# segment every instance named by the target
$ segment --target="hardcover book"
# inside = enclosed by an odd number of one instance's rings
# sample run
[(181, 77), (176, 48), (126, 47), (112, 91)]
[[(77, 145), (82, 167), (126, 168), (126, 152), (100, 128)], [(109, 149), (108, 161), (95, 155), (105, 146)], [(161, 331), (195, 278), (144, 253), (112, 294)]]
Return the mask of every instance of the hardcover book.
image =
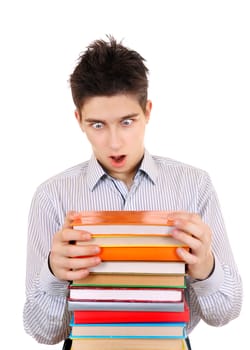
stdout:
[(185, 246), (179, 241), (170, 236), (165, 235), (151, 234), (138, 234), (130, 233), (132, 234), (120, 235), (114, 234), (100, 235), (92, 234), (91, 237), (92, 237), (90, 241), (80, 241), (76, 243), (79, 245), (89, 245), (96, 244), (102, 247), (109, 246), (158, 246), (160, 245), (165, 246), (169, 246), (180, 247)]
[(124, 310), (126, 311), (103, 310), (96, 311), (82, 310), (77, 310), (73, 312), (74, 316), (74, 321), (76, 324), (81, 323), (115, 323), (122, 322), (120, 323), (131, 322), (189, 322), (190, 318), (189, 308), (186, 301), (184, 299), (184, 310), (180, 312), (168, 311), (133, 311)]
[(165, 274), (165, 275), (170, 274), (185, 274), (185, 270), (186, 266), (184, 262), (180, 261), (176, 262), (170, 261), (172, 262), (166, 261), (103, 261), (102, 263), (96, 266), (89, 269), (91, 273), (110, 274), (114, 273), (125, 274), (158, 274), (160, 275)]
[(139, 301), (146, 302), (144, 301), (157, 302), (178, 302), (183, 300), (183, 289), (176, 289), (154, 288), (138, 288), (132, 287), (128, 288), (124, 287), (95, 287), (79, 286), (69, 285), (69, 297), (71, 300), (96, 301), (132, 301), (136, 302)]
[(163, 211), (127, 211), (83, 211), (81, 217), (73, 222), (75, 226), (91, 226), (96, 225), (100, 226), (111, 225), (111, 226), (115, 225), (119, 226), (130, 225), (135, 226), (139, 225), (152, 226), (164, 226), (166, 231), (168, 226), (173, 226), (173, 222), (169, 217), (171, 214), (171, 212)]
[(121, 338), (115, 339), (110, 338), (108, 339), (100, 339), (96, 338), (90, 339), (79, 338), (77, 339), (72, 339), (72, 345), (71, 350), (84, 350), (82, 349), (90, 350), (149, 350), (187, 350), (184, 338), (183, 339), (128, 339)]
[(83, 310), (111, 310), (126, 311), (130, 310), (139, 311), (167, 311), (184, 312), (184, 301), (174, 302), (154, 302), (150, 301), (146, 302), (124, 301), (93, 301), (87, 300), (87, 301), (72, 299), (68, 298), (68, 311)]
[(185, 275), (179, 274), (180, 275), (174, 274), (130, 274), (126, 273), (122, 274), (118, 273), (106, 274), (91, 273), (84, 278), (80, 280), (75, 280), (72, 282), (72, 286), (86, 286), (119, 287), (133, 287), (166, 288), (186, 288), (186, 282)]
[[(160, 245), (144, 246), (143, 245), (139, 246), (132, 246), (126, 245), (128, 246), (100, 246), (101, 250), (99, 255), (102, 261), (121, 261), (119, 260), (128, 261), (140, 261), (144, 260), (151, 261), (182, 261), (182, 258), (177, 255), (176, 250), (177, 246)], [(188, 247), (182, 247), (182, 249), (190, 250)]]
[(186, 334), (185, 330), (186, 324), (184, 323), (172, 323), (168, 322), (154, 323), (117, 323), (109, 324), (111, 323), (79, 324), (75, 324), (73, 318), (70, 323), (71, 329), (71, 337), (82, 337), (89, 338), (93, 337), (102, 338), (119, 338), (117, 337), (131, 338), (185, 338)]
[[(93, 236), (100, 237), (104, 237), (109, 236), (118, 237), (123, 238), (121, 237), (130, 235), (139, 236), (150, 236), (152, 235), (166, 237), (171, 237), (171, 232), (174, 227), (171, 222), (167, 221), (165, 225), (148, 224), (148, 225), (136, 223), (137, 224), (131, 224), (128, 217), (127, 221), (120, 222), (120, 224), (109, 223), (109, 224), (102, 223), (98, 224), (91, 224), (77, 223), (80, 221), (74, 221), (74, 228), (80, 230), (89, 231)], [(124, 220), (126, 219), (124, 216)]]

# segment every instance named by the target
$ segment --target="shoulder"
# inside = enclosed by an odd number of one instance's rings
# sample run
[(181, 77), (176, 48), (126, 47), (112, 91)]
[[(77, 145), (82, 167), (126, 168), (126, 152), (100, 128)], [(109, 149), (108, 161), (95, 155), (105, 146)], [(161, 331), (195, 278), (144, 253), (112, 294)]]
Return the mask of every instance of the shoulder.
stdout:
[(182, 182), (182, 181), (195, 184), (198, 186), (204, 184), (211, 185), (211, 179), (209, 173), (205, 170), (193, 165), (174, 159), (156, 155), (153, 155), (152, 157), (156, 166), (158, 170), (158, 174), (162, 177), (170, 179), (175, 182)]
[(37, 191), (42, 190), (46, 188), (56, 186), (64, 183), (68, 183), (77, 181), (81, 178), (85, 176), (88, 167), (89, 161), (84, 161), (86, 162), (83, 162), (68, 168), (52, 176), (44, 181), (40, 184), (38, 186)]
[(184, 196), (188, 194), (188, 197), (192, 197), (197, 196), (197, 199), (199, 202), (206, 199), (206, 198), (210, 198), (216, 194), (215, 189), (213, 184), (209, 173), (205, 170), (193, 165), (187, 164), (187, 163), (169, 158), (158, 156), (152, 156), (158, 169), (159, 179), (159, 184), (166, 183), (168, 187), (176, 189)]
[(204, 174), (208, 174), (207, 171), (198, 167), (181, 161), (166, 157), (156, 155), (152, 155), (152, 157), (157, 166), (161, 168), (177, 170), (182, 171), (188, 171), (201, 174), (204, 175)]

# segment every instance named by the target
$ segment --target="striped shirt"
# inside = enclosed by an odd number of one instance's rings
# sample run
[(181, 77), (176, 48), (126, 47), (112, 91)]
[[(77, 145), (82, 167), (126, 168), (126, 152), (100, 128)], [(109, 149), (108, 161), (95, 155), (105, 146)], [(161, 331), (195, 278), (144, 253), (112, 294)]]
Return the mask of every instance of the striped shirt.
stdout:
[(201, 319), (210, 325), (217, 326), (224, 325), (239, 315), (242, 301), (242, 285), (240, 276), (235, 263), (225, 228), (217, 196), (208, 173), (192, 166), (167, 158), (150, 155), (146, 150), (144, 157), (130, 189), (121, 181), (110, 177), (99, 164), (94, 156), (89, 160), (73, 167), (47, 180), (38, 187), (33, 197), (30, 208), (27, 243), (26, 298), (23, 313), (25, 331), (39, 342), (47, 344), (54, 344), (58, 343), (67, 337), (70, 331), (69, 325), (71, 316), (67, 308), (68, 282), (59, 280), (51, 274), (47, 262), (53, 235), (62, 228), (67, 211), (102, 210), (150, 210), (187, 211), (199, 214), (212, 231), (212, 247), (215, 258), (215, 268), (211, 276), (203, 281), (197, 281), (187, 277), (187, 296), (190, 307), (190, 320), (187, 330), (189, 334)]

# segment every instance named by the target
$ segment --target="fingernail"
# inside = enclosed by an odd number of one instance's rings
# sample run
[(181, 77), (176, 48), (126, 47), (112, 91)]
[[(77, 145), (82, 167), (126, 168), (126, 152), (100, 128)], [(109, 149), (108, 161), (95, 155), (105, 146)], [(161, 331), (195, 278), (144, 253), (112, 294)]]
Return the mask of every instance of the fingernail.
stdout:
[(94, 249), (95, 254), (96, 253), (99, 253), (100, 251), (100, 247), (96, 246)]
[(177, 219), (173, 221), (175, 226), (178, 226), (180, 223), (181, 222)]
[(172, 236), (175, 237), (178, 235), (178, 230), (174, 229), (171, 231)]
[(96, 264), (100, 263), (101, 261), (100, 257), (95, 257), (94, 261), (95, 261)]
[(87, 232), (83, 233), (82, 237), (87, 240), (91, 239), (91, 234), (89, 233), (85, 233)]

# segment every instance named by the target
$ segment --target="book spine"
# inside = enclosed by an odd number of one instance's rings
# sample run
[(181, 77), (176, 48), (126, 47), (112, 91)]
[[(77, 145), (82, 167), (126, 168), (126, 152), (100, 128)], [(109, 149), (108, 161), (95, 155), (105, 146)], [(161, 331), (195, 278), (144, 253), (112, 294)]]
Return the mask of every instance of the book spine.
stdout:
[[(177, 255), (176, 251), (177, 247), (175, 246), (130, 246), (122, 247), (112, 246), (106, 247), (100, 247), (101, 251), (99, 255), (102, 261), (121, 261), (119, 260), (128, 261), (161, 261), (184, 261)], [(188, 250), (188, 247), (184, 247), (182, 248)]]
[(189, 322), (190, 318), (188, 309), (183, 312), (170, 312), (138, 311), (89, 311), (75, 310), (74, 313), (74, 320), (75, 324), (92, 323), (110, 323), (139, 322)]
[(74, 221), (74, 225), (105, 225), (112, 224), (110, 225), (121, 224), (125, 224), (136, 225), (140, 224), (153, 225), (160, 225), (173, 226), (173, 221), (168, 219), (169, 212), (165, 211), (85, 211), (80, 218)]
[(76, 335), (76, 336), (71, 334), (70, 337), (72, 339), (183, 339), (187, 336), (183, 335), (179, 336), (145, 336), (127, 335), (128, 336), (108, 335), (93, 335), (89, 336), (85, 335)]
[(175, 274), (182, 275), (185, 273), (185, 268), (186, 266), (184, 261), (175, 261), (177, 262), (171, 261), (103, 261), (102, 263), (89, 269), (91, 273), (98, 274), (104, 274), (106, 275), (115, 273), (120, 274), (131, 274), (135, 275), (140, 273), (146, 275), (167, 275), (171, 274), (171, 275)]
[(105, 301), (100, 302), (88, 301), (88, 302), (72, 300), (68, 299), (68, 311), (83, 310), (109, 310), (126, 311), (130, 310), (139, 311), (167, 311), (184, 312), (184, 302), (171, 302), (167, 303), (161, 302), (116, 302)]
[(84, 349), (93, 350), (115, 350), (119, 349), (128, 350), (172, 350), (183, 350), (187, 349), (185, 339), (159, 339), (157, 342), (153, 339), (149, 339), (144, 341), (141, 339), (127, 339), (125, 343), (122, 339), (107, 338), (104, 342), (103, 339), (79, 339), (74, 338), (72, 341), (72, 350), (80, 350)]

